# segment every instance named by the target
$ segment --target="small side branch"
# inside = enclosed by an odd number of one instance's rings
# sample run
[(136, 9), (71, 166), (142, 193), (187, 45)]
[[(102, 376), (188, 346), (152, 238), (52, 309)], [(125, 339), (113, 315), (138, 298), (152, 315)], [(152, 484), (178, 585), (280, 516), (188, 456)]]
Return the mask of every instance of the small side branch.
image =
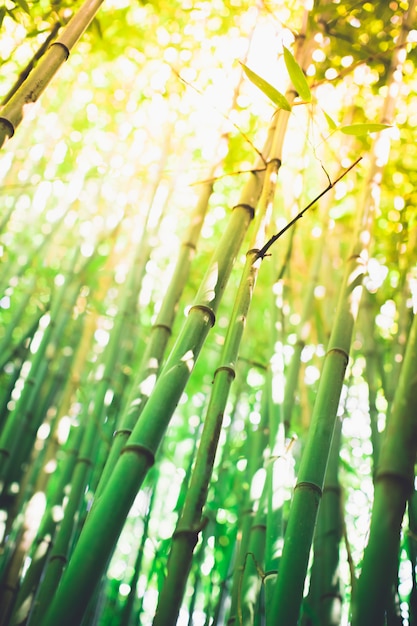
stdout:
[(254, 263), (259, 258), (263, 259), (266, 256), (269, 249), (275, 242), (278, 239), (300, 219), (301, 219), (307, 210), (308, 210), (354, 168), (360, 161), (363, 157), (359, 157), (356, 161), (347, 168), (337, 179), (332, 182), (330, 181), (328, 186), (317, 196), (301, 211), (280, 231), (269, 239), (266, 243), (258, 252), (254, 259)]

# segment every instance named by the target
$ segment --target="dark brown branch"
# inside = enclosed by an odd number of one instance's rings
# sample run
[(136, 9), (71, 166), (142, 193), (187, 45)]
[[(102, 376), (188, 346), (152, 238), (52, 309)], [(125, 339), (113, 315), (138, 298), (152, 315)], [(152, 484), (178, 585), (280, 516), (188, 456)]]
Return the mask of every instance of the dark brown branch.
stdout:
[(263, 247), (259, 250), (254, 259), (255, 262), (259, 258), (263, 259), (266, 255), (268, 250), (275, 242), (279, 238), (300, 219), (302, 218), (305, 212), (309, 209), (322, 197), (331, 189), (349, 172), (359, 163), (362, 157), (360, 157), (352, 164), (334, 181), (329, 183), (329, 185), (317, 196), (301, 211), (279, 232), (271, 237)]

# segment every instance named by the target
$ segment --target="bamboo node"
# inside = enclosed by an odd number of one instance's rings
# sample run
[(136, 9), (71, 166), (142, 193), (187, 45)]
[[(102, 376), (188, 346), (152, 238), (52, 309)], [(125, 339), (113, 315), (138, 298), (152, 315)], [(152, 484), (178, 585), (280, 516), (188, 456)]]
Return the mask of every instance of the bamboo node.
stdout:
[(330, 486), (325, 486), (323, 490), (323, 493), (336, 493), (338, 496), (341, 492), (341, 490), (340, 486), (332, 485), (333, 486), (329, 485)]
[(173, 533), (172, 538), (174, 539), (184, 537), (189, 544), (194, 547), (197, 543), (199, 534), (201, 529), (199, 528), (195, 529), (189, 528), (191, 529), (178, 529)]
[(215, 378), (217, 373), (221, 371), (225, 371), (229, 373), (232, 377), (233, 380), (236, 376), (236, 373), (234, 368), (230, 366), (224, 365), (217, 368), (214, 373), (214, 377), (212, 378)]
[(122, 429), (118, 429), (114, 431), (113, 435), (114, 439), (117, 435), (126, 435), (130, 436), (133, 430), (124, 428)]
[(272, 158), (267, 161), (267, 165), (274, 164), (274, 163), (276, 164), (278, 169), (281, 167), (282, 163), (281, 159), (276, 157), (274, 158)]
[(200, 305), (196, 304), (198, 305), (193, 305), (189, 310), (188, 314), (190, 314), (193, 309), (196, 309), (201, 310), (209, 315), (212, 328), (215, 324), (216, 319), (214, 311), (209, 307), (205, 305)]
[(295, 489), (295, 490), (299, 488), (306, 488), (311, 490), (319, 494), (320, 498), (321, 497), (323, 492), (321, 487), (318, 485), (312, 482), (306, 481), (301, 481), (296, 484)]
[(160, 324), (154, 324), (152, 328), (152, 330), (157, 329), (159, 328), (165, 330), (170, 336), (172, 332), (172, 328), (169, 326), (168, 325), (159, 323)]
[(77, 459), (77, 463), (83, 463), (86, 465), (91, 467), (93, 464), (91, 460), (85, 457), (80, 457)]
[(347, 351), (342, 348), (338, 347), (334, 347), (332, 348), (331, 348), (327, 351), (326, 356), (327, 357), (330, 353), (335, 352), (342, 354), (345, 358), (348, 363), (349, 359), (349, 355)]
[(123, 447), (121, 451), (121, 455), (125, 453), (132, 452), (140, 456), (144, 456), (148, 463), (150, 468), (155, 462), (155, 456), (152, 450), (144, 445), (138, 444), (131, 444)]
[(64, 49), (64, 50), (66, 54), (66, 58), (67, 60), (70, 55), (70, 51), (68, 47), (63, 43), (61, 41), (57, 41), (53, 43), (52, 43), (50, 47), (52, 48), (52, 46), (59, 46)]
[(8, 119), (0, 116), (0, 123), (7, 127), (7, 133), (9, 137), (9, 138), (13, 136), (15, 132), (15, 128), (12, 122)]
[(239, 203), (232, 208), (232, 210), (234, 210), (238, 208), (243, 208), (247, 210), (250, 214), (251, 215), (251, 219), (253, 219), (255, 214), (255, 209), (251, 205), (243, 203)]
[(401, 484), (407, 491), (407, 492), (411, 493), (413, 489), (413, 484), (414, 484), (412, 479), (394, 471), (377, 471), (374, 480), (375, 483), (385, 480), (389, 480)]
[(50, 560), (51, 561), (55, 560), (56, 561), (60, 561), (64, 563), (65, 564), (67, 564), (68, 560), (66, 556), (62, 554), (57, 554), (55, 555), (51, 555)]

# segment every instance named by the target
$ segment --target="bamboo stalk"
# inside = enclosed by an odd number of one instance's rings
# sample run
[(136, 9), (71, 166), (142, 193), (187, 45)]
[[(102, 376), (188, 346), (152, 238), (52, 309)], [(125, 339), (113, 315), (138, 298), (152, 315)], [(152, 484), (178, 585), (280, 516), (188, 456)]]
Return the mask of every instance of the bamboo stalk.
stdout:
[(62, 25), (60, 21), (56, 21), (52, 26), (49, 34), (45, 40), (41, 45), (27, 64), (20, 72), (15, 82), (7, 93), (3, 98), (2, 105), (4, 106), (16, 92), (25, 80), (26, 80), (38, 61), (40, 60), (47, 50), (51, 43), (53, 41)]
[[(274, 619), (291, 626), (297, 623), (303, 594), (303, 590), (318, 507), (321, 498), (325, 473), (345, 371), (348, 362), (351, 340), (358, 309), (367, 250), (371, 237), (373, 219), (379, 196), (379, 191), (384, 163), (377, 156), (377, 138), (374, 143), (368, 175), (365, 182), (355, 241), (348, 259), (340, 291), (333, 328), (323, 366), (310, 426), (309, 436), (301, 461), (297, 483), (294, 492), (285, 538), (279, 573), (267, 622), (272, 625)], [(413, 0), (404, 16), (397, 47), (392, 58), (388, 88), (381, 116), (381, 123), (391, 123), (394, 114), (396, 91), (389, 88), (390, 82), (398, 84), (402, 78), (403, 53), (413, 9)]]
[(175, 624), (178, 616), (195, 546), (202, 523), (201, 518), (202, 508), (206, 499), (208, 487), (211, 476), (225, 409), (231, 384), (235, 376), (235, 366), (258, 272), (260, 242), (264, 241), (266, 229), (270, 219), (278, 172), (282, 158), (282, 146), (288, 119), (288, 113), (280, 110), (276, 124), (272, 145), (266, 168), (264, 183), (256, 214), (253, 239), (246, 260), (231, 317), (219, 366), (214, 375), (213, 386), (196, 459), (196, 463), (182, 514), (173, 537), (167, 576), (160, 598), (154, 620), (154, 626), (166, 626)]
[(72, 18), (61, 34), (49, 49), (38, 64), (30, 73), (28, 77), (0, 111), (0, 147), (2, 147), (7, 139), (12, 137), (23, 118), (25, 107), (30, 104), (36, 102), (39, 97), (61, 66), (68, 58), (72, 49), (89, 25), (102, 4), (104, 0), (87, 0), (84, 4)]
[(61, 584), (45, 618), (45, 626), (58, 623), (70, 626), (82, 616), (89, 599), (101, 576), (119, 535), (134, 498), (154, 460), (156, 452), (209, 331), (215, 322), (215, 315), (237, 254), (253, 215), (261, 189), (264, 172), (260, 170), (261, 163), (257, 163), (242, 194), (242, 200), (233, 209), (230, 219), (213, 257), (184, 325), (149, 399), (120, 456), (101, 496), (96, 502), (86, 523)]
[[(72, 263), (72, 267), (67, 277), (67, 282), (59, 289), (51, 310), (51, 320), (43, 333), (42, 340), (32, 359), (31, 369), (13, 413), (9, 417), (0, 438), (0, 470), (3, 481), (7, 482), (7, 476), (14, 454), (20, 454), (19, 444), (28, 430), (30, 414), (32, 408), (48, 367), (48, 363), (52, 358), (56, 347), (69, 316), (80, 286), (71, 284), (71, 279), (77, 257), (75, 254)], [(45, 358), (46, 352), (49, 346), (48, 359)], [(64, 308), (63, 302), (67, 303)]]
[(375, 489), (369, 538), (364, 554), (361, 573), (357, 586), (353, 606), (352, 626), (372, 625), (377, 626), (385, 624), (385, 613), (392, 589), (396, 582), (401, 524), (407, 500), (413, 491), (414, 481), (414, 471), (417, 449), (417, 425), (415, 407), (415, 401), (417, 390), (417, 317), (415, 314), (407, 344), (406, 351), (396, 391), (390, 418), (381, 448), (378, 466), (375, 477)]

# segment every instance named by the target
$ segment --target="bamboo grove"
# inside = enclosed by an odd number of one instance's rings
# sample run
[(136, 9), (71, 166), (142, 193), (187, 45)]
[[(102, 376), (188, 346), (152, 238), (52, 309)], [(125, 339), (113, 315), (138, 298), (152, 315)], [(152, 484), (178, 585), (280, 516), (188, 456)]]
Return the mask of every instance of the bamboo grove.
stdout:
[(417, 442), (417, 220), (416, 69), (417, 12), (414, 0), (385, 2), (184, 0), (62, 2), (11, 0), (0, 7), (1, 110), (0, 319), (0, 626), (131, 626), (135, 625), (296, 626), (411, 626), (417, 624), (417, 497), (414, 489)]

